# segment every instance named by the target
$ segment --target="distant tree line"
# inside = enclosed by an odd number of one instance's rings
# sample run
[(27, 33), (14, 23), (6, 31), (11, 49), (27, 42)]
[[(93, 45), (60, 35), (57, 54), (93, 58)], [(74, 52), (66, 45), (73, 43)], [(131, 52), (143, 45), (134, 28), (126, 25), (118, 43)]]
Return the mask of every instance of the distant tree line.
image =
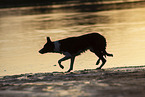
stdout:
[[(80, 3), (89, 2), (93, 2), (91, 3), (96, 2), (111, 1), (109, 0), (0, 0), (0, 8), (4, 8), (17, 7), (32, 6), (36, 6), (49, 5), (60, 4), (64, 4), (69, 1), (76, 1)], [(125, 2), (129, 0), (121, 0)], [(139, 1), (142, 2), (144, 3), (144, 0), (143, 1)]]
[[(65, 2), (66, 0), (0, 0), (0, 8), (9, 7), (15, 7), (28, 6), (33, 6), (46, 5), (50, 5), (59, 3), (60, 4)], [(67, 0), (67, 1), (71, 1), (72, 0)]]

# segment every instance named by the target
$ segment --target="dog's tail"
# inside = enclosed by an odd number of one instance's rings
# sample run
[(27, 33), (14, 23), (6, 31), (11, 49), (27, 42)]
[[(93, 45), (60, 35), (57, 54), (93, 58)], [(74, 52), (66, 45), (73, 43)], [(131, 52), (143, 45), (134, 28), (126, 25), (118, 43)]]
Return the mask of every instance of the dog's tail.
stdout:
[(106, 52), (106, 49), (105, 51), (104, 49), (103, 54), (106, 58), (106, 55), (109, 56), (113, 57), (113, 54), (110, 54)]

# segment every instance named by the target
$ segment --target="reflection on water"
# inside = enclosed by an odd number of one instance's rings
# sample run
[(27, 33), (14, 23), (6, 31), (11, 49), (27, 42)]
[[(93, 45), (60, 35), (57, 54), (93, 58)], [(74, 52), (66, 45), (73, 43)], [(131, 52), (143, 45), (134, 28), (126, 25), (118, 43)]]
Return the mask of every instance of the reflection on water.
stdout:
[[(26, 15), (4, 16), (0, 18), (0, 75), (5, 75), (25, 73), (44, 72), (60, 71), (64, 71), (68, 70), (69, 66), (69, 61), (61, 63), (65, 66), (65, 70), (61, 70), (57, 64), (57, 60), (64, 56), (63, 55), (57, 54), (51, 54), (39, 55), (38, 50), (42, 47), (46, 40), (45, 37), (50, 36), (52, 40), (62, 39), (67, 37), (81, 35), (87, 33), (94, 32), (98, 32), (106, 37), (108, 43), (107, 47), (107, 51), (114, 54), (114, 58), (107, 58), (107, 62), (104, 67), (105, 68), (116, 67), (136, 65), (144, 65), (145, 61), (144, 59), (145, 55), (144, 53), (145, 45), (145, 8), (136, 8), (132, 9), (127, 9), (110, 11), (92, 12), (78, 12), (74, 11), (66, 12), (62, 10), (58, 12), (51, 12), (43, 14), (31, 15)], [(97, 58), (94, 54), (89, 52), (89, 51), (76, 58), (74, 68), (75, 70), (82, 69), (93, 69), (97, 67), (95, 65)], [(9, 13), (9, 10), (6, 11)]]

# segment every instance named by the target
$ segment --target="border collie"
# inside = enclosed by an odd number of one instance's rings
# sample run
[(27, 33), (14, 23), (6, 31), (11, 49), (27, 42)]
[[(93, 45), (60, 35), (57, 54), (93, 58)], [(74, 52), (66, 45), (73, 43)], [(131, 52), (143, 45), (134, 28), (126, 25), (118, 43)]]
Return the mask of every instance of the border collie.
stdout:
[(108, 56), (112, 56), (113, 58), (113, 54), (110, 54), (106, 52), (106, 39), (101, 35), (97, 33), (89, 33), (91, 34), (86, 34), (81, 36), (75, 37), (71, 37), (64, 39), (52, 42), (48, 36), (47, 38), (47, 42), (44, 46), (44, 47), (38, 52), (42, 54), (50, 52), (59, 53), (65, 55), (62, 59), (58, 60), (59, 67), (60, 66), (63, 70), (64, 66), (61, 63), (61, 62), (66, 60), (71, 59), (70, 65), (70, 69), (66, 72), (71, 72), (69, 71), (73, 70), (73, 66), (74, 62), (76, 56), (79, 55), (89, 49), (92, 52), (99, 57), (98, 62), (97, 60), (96, 65), (98, 65), (101, 59), (102, 63), (99, 68), (96, 69), (101, 69), (106, 62), (106, 59), (105, 60), (104, 55), (106, 58), (106, 55)]

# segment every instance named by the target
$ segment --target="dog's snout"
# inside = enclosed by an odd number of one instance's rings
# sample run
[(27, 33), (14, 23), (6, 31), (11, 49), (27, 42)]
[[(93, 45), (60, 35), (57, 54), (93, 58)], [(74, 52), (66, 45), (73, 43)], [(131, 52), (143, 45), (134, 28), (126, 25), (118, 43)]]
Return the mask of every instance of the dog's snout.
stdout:
[(39, 53), (42, 54), (43, 54), (42, 48), (40, 51), (39, 49)]

